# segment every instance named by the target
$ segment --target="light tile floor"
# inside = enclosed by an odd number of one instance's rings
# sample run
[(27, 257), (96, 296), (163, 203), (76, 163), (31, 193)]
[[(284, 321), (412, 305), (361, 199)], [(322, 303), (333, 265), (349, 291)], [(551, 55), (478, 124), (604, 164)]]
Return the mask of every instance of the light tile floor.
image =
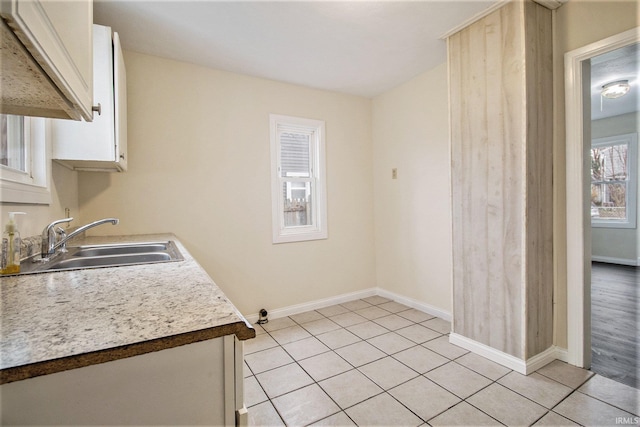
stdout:
[(527, 377), (449, 343), (450, 323), (385, 298), (375, 296), (275, 320), (261, 326), (256, 325), (257, 337), (245, 343), (245, 398), (249, 413), (249, 424), (253, 426), (353, 426), (382, 425), (386, 426), (513, 425), (640, 425), (640, 391), (556, 360)]

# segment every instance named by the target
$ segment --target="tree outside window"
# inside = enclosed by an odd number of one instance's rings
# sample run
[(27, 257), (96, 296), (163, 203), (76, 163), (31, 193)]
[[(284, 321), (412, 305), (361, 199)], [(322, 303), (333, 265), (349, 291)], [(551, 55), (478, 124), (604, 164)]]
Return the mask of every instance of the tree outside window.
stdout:
[(637, 136), (633, 134), (593, 140), (591, 150), (591, 209), (592, 225), (597, 226), (608, 226), (635, 227), (636, 186), (635, 182), (637, 174), (636, 168), (637, 160), (636, 148)]

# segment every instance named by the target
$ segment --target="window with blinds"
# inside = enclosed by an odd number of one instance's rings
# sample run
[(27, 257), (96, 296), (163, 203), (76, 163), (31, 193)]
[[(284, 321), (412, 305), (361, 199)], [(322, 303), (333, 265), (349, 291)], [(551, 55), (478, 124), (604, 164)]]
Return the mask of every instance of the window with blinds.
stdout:
[(324, 122), (287, 116), (271, 115), (272, 191), (273, 226), (273, 243), (281, 243), (327, 238), (324, 144)]

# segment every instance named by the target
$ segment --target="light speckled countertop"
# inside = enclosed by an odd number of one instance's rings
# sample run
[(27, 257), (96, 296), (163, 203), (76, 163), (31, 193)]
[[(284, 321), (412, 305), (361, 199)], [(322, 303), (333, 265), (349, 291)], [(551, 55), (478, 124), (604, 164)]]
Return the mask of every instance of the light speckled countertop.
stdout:
[(88, 269), (0, 278), (1, 305), (0, 322), (0, 384), (137, 355), (232, 334), (242, 340), (255, 337), (255, 331), (213, 281), (172, 234), (92, 237), (73, 241), (69, 245), (122, 242), (174, 240), (185, 261), (107, 268)]

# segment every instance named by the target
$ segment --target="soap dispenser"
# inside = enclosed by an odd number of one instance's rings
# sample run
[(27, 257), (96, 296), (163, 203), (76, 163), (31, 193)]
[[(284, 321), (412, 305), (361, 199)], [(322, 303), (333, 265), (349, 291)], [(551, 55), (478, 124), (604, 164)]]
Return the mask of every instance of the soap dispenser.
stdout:
[(2, 238), (2, 253), (0, 263), (0, 274), (15, 274), (20, 272), (21, 238), (15, 222), (15, 215), (24, 215), (24, 212), (9, 212), (9, 221), (6, 225)]

